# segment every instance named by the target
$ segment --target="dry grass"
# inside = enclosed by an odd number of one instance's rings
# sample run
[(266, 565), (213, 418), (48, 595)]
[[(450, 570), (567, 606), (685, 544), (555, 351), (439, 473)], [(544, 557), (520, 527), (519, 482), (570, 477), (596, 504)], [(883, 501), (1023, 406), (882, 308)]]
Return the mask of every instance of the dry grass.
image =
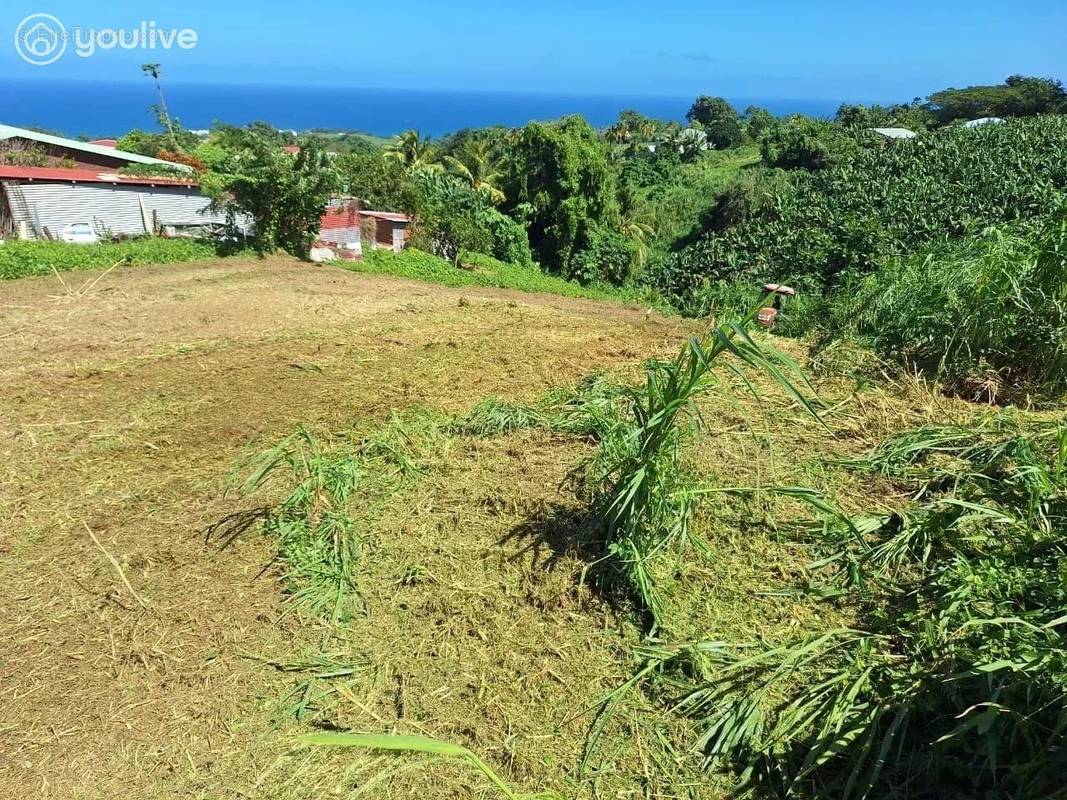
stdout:
[[(641, 636), (632, 614), (579, 583), (589, 555), (583, 505), (564, 480), (590, 445), (536, 429), (490, 438), (441, 437), (425, 455), (427, 469), (377, 508), (361, 589), (369, 611), (343, 628), (283, 615), (283, 589), (265, 541), (247, 536), (222, 553), (204, 543), (204, 531), (222, 517), (275, 499), (224, 494), (234, 464), (305, 423), (327, 439), (371, 434), (391, 416), (429, 408), (429, 420), (465, 411), (489, 394), (523, 402), (601, 369), (629, 374), (642, 357), (672, 354), (691, 324), (590, 302), (477, 290), (448, 290), (274, 260), (115, 270), (77, 301), (57, 303), (55, 279), (33, 279), (0, 285), (0, 638), (7, 644), (0, 660), (0, 783), (11, 796), (68, 798), (345, 797), (360, 785), (368, 797), (451, 797), (488, 792), (478, 776), (448, 763), (410, 770), (396, 759), (295, 748), (291, 734), (325, 723), (343, 728), (427, 734), (469, 746), (518, 788), (556, 790), (569, 797), (661, 796), (722, 796), (729, 778), (698, 778), (684, 753), (670, 751), (681, 725), (637, 704), (617, 716), (592, 771), (578, 774), (592, 705), (632, 671), (631, 651)], [(852, 393), (852, 383), (830, 381), (821, 388), (831, 404), (831, 438), (762, 381), (760, 404), (737, 387), (736, 401), (711, 397), (715, 413), (690, 457), (703, 476), (730, 483), (799, 483), (842, 491), (846, 506), (885, 491), (822, 463), (819, 455), (858, 453), (889, 430), (970, 413), (965, 403), (938, 399), (918, 384)], [(719, 500), (696, 519), (716, 557), (677, 564), (668, 576), (677, 631), (705, 637), (776, 636), (827, 622), (809, 601), (761, 595), (771, 574), (787, 580), (800, 572), (806, 556), (781, 543), (775, 531), (804, 512), (779, 499)], [(329, 663), (361, 665), (333, 678)], [(307, 703), (296, 720), (293, 687)]]

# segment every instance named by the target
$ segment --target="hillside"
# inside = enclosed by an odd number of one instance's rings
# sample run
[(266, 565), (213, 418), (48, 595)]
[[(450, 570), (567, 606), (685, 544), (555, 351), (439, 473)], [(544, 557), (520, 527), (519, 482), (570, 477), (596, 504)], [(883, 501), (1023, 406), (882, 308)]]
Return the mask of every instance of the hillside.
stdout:
[[(625, 699), (587, 769), (579, 770), (598, 703), (635, 671), (644, 630), (630, 603), (590, 580), (596, 555), (586, 496), (567, 476), (595, 451), (590, 439), (523, 424), (478, 429), (469, 413), (490, 397), (527, 405), (597, 375), (634, 381), (644, 358), (671, 356), (702, 324), (608, 303), (476, 287), (448, 288), (272, 258), (82, 272), (63, 285), (53, 276), (0, 283), (0, 464), (0, 596), (5, 718), (0, 730), (0, 782), (12, 796), (182, 798), (213, 797), (304, 798), (363, 790), (366, 797), (490, 797), (482, 776), (453, 764), (391, 761), (357, 752), (310, 752), (294, 735), (324, 728), (422, 733), (468, 745), (522, 791), (553, 790), (566, 797), (669, 796), (702, 781), (699, 797), (728, 798), (732, 777), (724, 770), (703, 778), (686, 752), (691, 723), (661, 711), (651, 696)], [(825, 377), (816, 387), (826, 407), (824, 429), (766, 376), (752, 375), (754, 398), (739, 375), (720, 367), (722, 383), (699, 400), (705, 427), (685, 457), (705, 480), (727, 485), (803, 485), (834, 492), (849, 511), (904, 499), (890, 483), (850, 473), (834, 459), (864, 453), (885, 435), (929, 422), (968, 420), (977, 410), (907, 379), (880, 385), (847, 377)], [(700, 506), (692, 524), (708, 553), (691, 552), (664, 571), (670, 636), (779, 641), (850, 621), (853, 609), (778, 590), (804, 578), (810, 554), (785, 533), (809, 512), (796, 502), (765, 495), (749, 499), (720, 497)], [(285, 481), (241, 492), (252, 458), (299, 427), (312, 431), (323, 456), (350, 451), (360, 466), (355, 612), (344, 622), (314, 617), (293, 602), (295, 580), (259, 527), (263, 509), (285, 496)], [(803, 346), (785, 345), (803, 361)]]

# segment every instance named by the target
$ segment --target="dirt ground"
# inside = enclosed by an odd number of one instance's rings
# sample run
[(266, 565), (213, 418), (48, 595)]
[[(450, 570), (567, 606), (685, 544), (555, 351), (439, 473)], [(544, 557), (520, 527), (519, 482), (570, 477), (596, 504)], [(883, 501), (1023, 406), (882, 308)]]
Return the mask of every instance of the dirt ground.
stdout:
[[(674, 349), (686, 324), (618, 306), (492, 290), (450, 289), (273, 259), (138, 268), (0, 283), (0, 642), (0, 796), (28, 798), (281, 797), (289, 784), (257, 748), (278, 723), (271, 702), (290, 678), (263, 666), (264, 654), (288, 654), (326, 632), (300, 630), (282, 608), (283, 592), (269, 569), (267, 545), (253, 536), (222, 553), (205, 542), (205, 529), (243, 503), (225, 490), (235, 462), (252, 447), (273, 441), (299, 423), (330, 430), (387, 418), (391, 412), (425, 406), (444, 412), (462, 411), (489, 394), (525, 400), (587, 374)], [(483, 477), (500, 495), (446, 498), (450, 483), (438, 485), (435, 531), (464, 526), (464, 515), (517, 516), (509, 502), (548, 508), (574, 453), (519, 440), (457, 453), (460, 471), (510, 464)], [(592, 642), (611, 617), (577, 614), (549, 587), (512, 600), (532, 620), (520, 637), (538, 637), (541, 652), (524, 639), (509, 667), (518, 683), (498, 691), (533, 702), (559, 679), (551, 629), (583, 626)], [(437, 653), (408, 654), (451, 671), (476, 668), (487, 632), (448, 612), (449, 596), (490, 591), (459, 578), (449, 581), (436, 609), (405, 605), (405, 614), (438, 616), (445, 643)], [(509, 569), (517, 587), (530, 572), (529, 565), (487, 555), (501, 549), (491, 537), (419, 566), (432, 574), (468, 547), (470, 559), (484, 561), (488, 582)], [(432, 708), (435, 686), (409, 687), (379, 673), (399, 719), (419, 716), (410, 697)], [(589, 669), (601, 668), (619, 655), (611, 643), (590, 647)], [(465, 679), (478, 709), (493, 702), (476, 674)], [(519, 779), (547, 768), (518, 758), (509, 767)], [(455, 628), (471, 624), (471, 650), (457, 650)], [(372, 699), (362, 700), (364, 725), (381, 717)], [(511, 623), (496, 619), (488, 635), (510, 636)], [(572, 697), (557, 685), (559, 703), (590, 696), (589, 685)], [(424, 721), (416, 726), (430, 733), (464, 733)], [(535, 662), (541, 664), (534, 686), (522, 678)], [(285, 747), (266, 747), (273, 759)], [(603, 685), (622, 674), (616, 666)]]

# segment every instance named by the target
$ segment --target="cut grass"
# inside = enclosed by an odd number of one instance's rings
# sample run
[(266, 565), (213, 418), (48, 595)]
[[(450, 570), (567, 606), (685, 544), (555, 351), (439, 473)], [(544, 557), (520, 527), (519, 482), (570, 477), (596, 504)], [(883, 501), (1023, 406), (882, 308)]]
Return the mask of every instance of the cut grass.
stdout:
[(347, 733), (324, 733), (304, 736), (299, 741), (312, 746), (327, 747), (360, 748), (370, 750), (421, 754), (461, 760), (483, 774), (498, 792), (508, 800), (561, 800), (555, 792), (541, 792), (534, 794), (520, 794), (513, 790), (495, 771), (473, 752), (465, 747), (424, 736)]
[[(361, 797), (490, 798), (492, 787), (464, 763), (290, 747), (294, 734), (327, 725), (340, 730), (418, 732), (469, 747), (518, 792), (551, 788), (570, 800), (622, 797), (730, 797), (729, 771), (700, 774), (690, 751), (696, 721), (662, 712), (661, 699), (634, 693), (620, 703), (591, 768), (578, 774), (587, 720), (577, 715), (630, 675), (641, 636), (631, 604), (616, 607), (577, 578), (600, 553), (583, 546), (591, 532), (587, 500), (564, 481), (573, 465), (595, 453), (595, 437), (513, 425), (494, 435), (432, 438), (416, 427), (404, 435), (389, 422), (389, 411), (428, 405), (446, 422), (486, 395), (538, 410), (547, 386), (573, 383), (590, 370), (610, 370), (606, 385), (635, 383), (631, 365), (643, 357), (671, 358), (689, 325), (585, 303), (520, 301), (507, 294), (461, 308), (420, 291), (397, 297), (397, 283), (270, 259), (261, 263), (114, 271), (108, 281), (116, 289), (55, 323), (66, 338), (40, 335), (38, 350), (13, 350), (30, 369), (9, 376), (3, 392), (15, 435), (4, 439), (3, 502), (11, 517), (12, 550), (0, 562), (9, 605), (27, 610), (0, 620), (9, 649), (10, 723), (1, 729), (3, 783), (22, 796), (254, 797), (270, 800)], [(367, 514), (361, 489), (353, 511), (367, 542), (355, 578), (367, 610), (340, 627), (279, 613), (279, 584), (256, 574), (270, 557), (268, 539), (253, 536), (219, 557), (204, 553), (199, 532), (234, 506), (217, 491), (249, 440), (273, 442), (304, 419), (326, 453), (360, 447), (383, 432), (411, 465), (405, 480), (398, 460), (383, 458), (363, 483), (373, 503)], [(715, 485), (790, 483), (831, 491), (854, 514), (897, 494), (882, 476), (845, 470), (819, 456), (856, 457), (888, 431), (960, 420), (973, 408), (909, 385), (867, 387), (854, 395), (852, 380), (822, 388), (837, 436), (830, 438), (763, 374), (746, 370), (760, 400), (720, 366), (725, 381), (697, 399), (707, 433), (686, 443), (684, 463)], [(768, 591), (804, 579), (809, 553), (788, 534), (810, 511), (767, 495), (711, 498), (696, 507), (690, 527), (709, 547), (709, 559), (669, 559), (655, 565), (679, 640), (793, 642), (802, 634), (855, 625), (847, 609)], [(281, 674), (240, 657), (250, 651), (281, 665), (315, 664), (320, 652), (339, 665), (367, 664), (369, 668), (329, 683), (299, 721), (273, 701), (320, 671)], [(218, 335), (226, 345), (167, 355), (130, 362), (129, 321), (148, 286), (160, 308), (136, 330), (184, 343)], [(77, 523), (84, 517), (155, 611), (143, 615)], [(30, 306), (40, 330), (51, 306), (51, 280), (6, 285), (9, 301)], [(200, 309), (211, 298), (235, 309), (254, 307), (236, 334)], [(294, 485), (281, 470), (252, 505), (281, 500)], [(167, 300), (171, 280), (188, 296), (179, 304)], [(288, 325), (310, 333), (276, 338)], [(352, 305), (377, 291), (379, 304)], [(325, 314), (331, 297), (343, 314)]]
[(404, 481), (424, 475), (415, 439), (437, 435), (437, 424), (424, 416), (394, 417), (379, 431), (355, 444), (347, 441), (324, 448), (313, 434), (303, 426), (251, 460), (250, 473), (241, 488), (247, 495), (279, 482), (288, 487), (287, 496), (275, 505), (224, 519), (212, 531), (226, 546), (262, 517), (263, 532), (274, 542), (277, 557), (284, 565), (291, 605), (304, 613), (342, 624), (362, 609), (356, 578), (367, 544), (367, 525), (373, 518), (373, 508), (391, 495)]

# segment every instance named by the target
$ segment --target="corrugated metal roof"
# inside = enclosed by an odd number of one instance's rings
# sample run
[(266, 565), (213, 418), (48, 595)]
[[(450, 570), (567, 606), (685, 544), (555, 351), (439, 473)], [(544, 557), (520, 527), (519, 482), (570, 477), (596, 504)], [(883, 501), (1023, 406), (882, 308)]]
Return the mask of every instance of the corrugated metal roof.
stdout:
[(338, 207), (327, 207), (321, 221), (321, 230), (332, 230), (343, 229), (360, 225), (360, 217), (366, 217), (390, 222), (407, 223), (411, 221), (407, 215), (391, 212), (361, 210), (353, 205)]
[(359, 211), (362, 216), (394, 222), (410, 222), (411, 218), (403, 214), (390, 212), (370, 211)]
[(102, 183), (140, 185), (156, 185), (197, 186), (196, 182), (177, 178), (128, 176), (97, 169), (78, 169), (27, 167), (0, 165), (0, 179), (16, 180), (83, 183)]
[(360, 223), (360, 211), (355, 207), (350, 206), (341, 208), (327, 208), (321, 220), (321, 230), (330, 230), (345, 229), (353, 227), (359, 227)]
[(7, 125), (0, 124), (0, 140), (15, 138), (21, 138), (55, 146), (125, 160), (132, 163), (138, 163), (160, 165), (166, 164), (177, 167), (185, 171), (192, 171), (190, 167), (140, 155), (117, 150), (113, 148), (51, 135)]

